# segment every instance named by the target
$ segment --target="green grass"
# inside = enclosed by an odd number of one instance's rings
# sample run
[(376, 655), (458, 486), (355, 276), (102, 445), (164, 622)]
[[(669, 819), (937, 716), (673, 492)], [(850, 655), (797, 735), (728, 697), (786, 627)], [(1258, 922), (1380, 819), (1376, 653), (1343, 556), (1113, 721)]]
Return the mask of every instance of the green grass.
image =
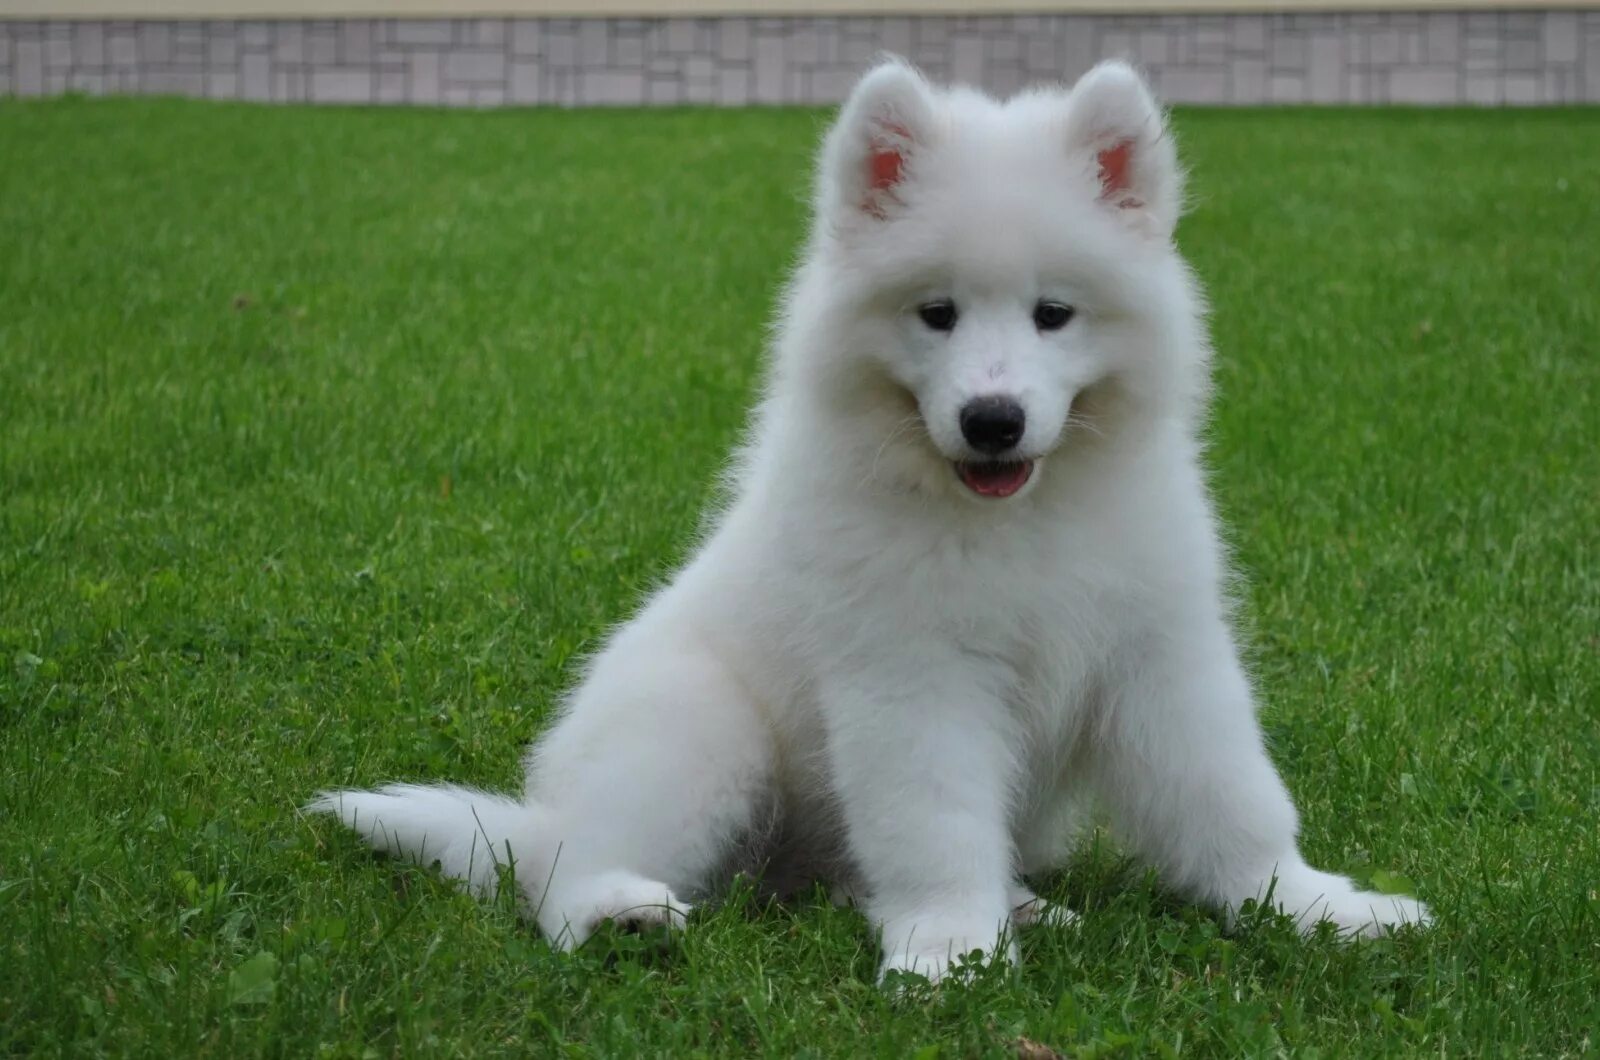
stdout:
[(770, 908), (738, 895), (666, 947), (623, 937), (557, 956), (507, 906), (475, 903), (425, 871), (376, 860), (337, 827), (295, 810), (318, 786), (433, 777), (509, 787), (573, 660), (681, 557), (752, 394), (768, 307), (801, 234), (808, 154), (826, 116), (816, 112), (368, 112), (71, 99), (0, 106), (0, 1049), (33, 1055), (1010, 1055), (1021, 1036), (1076, 1055), (1592, 1055), (1600, 1046), (1600, 268), (1600, 112), (1183, 112), (1177, 117), (1195, 196), (1181, 239), (1213, 296), (1220, 385), (1210, 462), (1248, 586), (1245, 610), (1273, 749), (1303, 810), (1305, 847), (1319, 865), (1407, 878), (1438, 913), (1437, 930), (1347, 948), (1269, 923), (1228, 938), (1100, 843), (1045, 891), (1085, 912), (1080, 931), (1029, 935), (1020, 971), (895, 1001), (873, 987), (873, 942), (858, 917), (815, 900)]

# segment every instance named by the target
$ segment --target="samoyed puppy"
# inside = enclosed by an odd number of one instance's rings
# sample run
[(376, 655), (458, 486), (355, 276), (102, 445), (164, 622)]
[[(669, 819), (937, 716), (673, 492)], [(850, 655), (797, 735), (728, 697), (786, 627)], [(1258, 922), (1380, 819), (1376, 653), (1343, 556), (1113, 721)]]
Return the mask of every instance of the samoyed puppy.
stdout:
[(1368, 892), (1307, 864), (1297, 849), (1297, 812), (1267, 753), (1229, 618), (1226, 563), (1200, 462), (1209, 355), (1201, 292), (1174, 244), (1183, 180), (1164, 115), (1136, 70), (1118, 61), (1098, 64), (1070, 89), (1038, 89), (1002, 102), (966, 88), (936, 88), (905, 62), (888, 59), (861, 79), (827, 135), (818, 160), (811, 236), (782, 303), (766, 388), (731, 478), (730, 497), (691, 560), (593, 658), (553, 726), (530, 749), (520, 798), (443, 785), (328, 792), (314, 802), (382, 849), (432, 864), (484, 893), (513, 878), (529, 913), (556, 946), (579, 945), (603, 923), (682, 925), (689, 903), (745, 864), (779, 890), (821, 880), (855, 899), (881, 934), (883, 968), (940, 978), (961, 955), (1016, 959), (1015, 927), (1071, 915), (1046, 908), (1022, 881), (1064, 865), (1086, 807), (1099, 807), (1114, 831), (1176, 891), (1227, 913), (1254, 898), (1311, 926), (1324, 919), (1353, 936), (1429, 919), (1418, 901)]

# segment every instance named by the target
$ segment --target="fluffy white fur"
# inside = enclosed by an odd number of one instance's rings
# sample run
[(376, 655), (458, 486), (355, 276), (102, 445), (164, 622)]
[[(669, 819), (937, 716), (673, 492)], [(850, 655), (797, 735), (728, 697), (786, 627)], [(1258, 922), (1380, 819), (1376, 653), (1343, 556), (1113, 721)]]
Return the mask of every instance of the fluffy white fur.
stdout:
[[(940, 977), (959, 953), (1015, 958), (1012, 926), (1067, 916), (1041, 907), (1020, 881), (1064, 864), (1085, 804), (1098, 804), (1125, 842), (1181, 893), (1226, 911), (1265, 897), (1309, 926), (1324, 918), (1357, 935), (1428, 918), (1421, 903), (1367, 892), (1305, 863), (1296, 847), (1297, 814), (1266, 752), (1227, 613), (1225, 560), (1198, 459), (1209, 359), (1201, 295), (1173, 243), (1182, 179), (1163, 114), (1130, 66), (1102, 63), (1075, 85), (997, 101), (969, 90), (933, 88), (908, 66), (891, 60), (868, 73), (844, 107), (821, 152), (811, 239), (785, 299), (767, 386), (723, 510), (694, 558), (608, 642), (528, 758), (526, 792), (515, 799), (452, 786), (330, 792), (314, 803), (382, 846), (491, 891), (508, 861), (532, 916), (558, 946), (580, 944), (603, 920), (675, 922), (746, 853), (776, 886), (820, 877), (857, 898), (881, 932), (885, 967)], [(975, 460), (958, 421), (971, 398), (1012, 397), (1026, 409), (1026, 431), (1009, 458), (1034, 460), (1027, 484), (1006, 499), (981, 498), (956, 475), (955, 462)], [(1076, 308), (1061, 330), (1040, 330), (1031, 315), (1042, 298)], [(959, 309), (953, 331), (930, 329), (917, 307), (944, 298)]]

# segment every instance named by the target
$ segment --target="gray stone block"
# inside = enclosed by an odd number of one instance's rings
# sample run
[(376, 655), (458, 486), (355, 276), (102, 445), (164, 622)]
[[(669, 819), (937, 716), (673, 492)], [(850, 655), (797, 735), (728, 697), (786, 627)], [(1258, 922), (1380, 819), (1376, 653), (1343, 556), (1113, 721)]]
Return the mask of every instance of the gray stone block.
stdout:
[(172, 52), (174, 61), (185, 64), (203, 64), (205, 59), (205, 33), (202, 23), (190, 21), (173, 23), (172, 40)]
[(114, 69), (131, 69), (139, 63), (139, 51), (137, 37), (133, 31), (122, 31), (118, 30), (111, 33), (106, 42), (107, 62)]
[(1160, 72), (1160, 91), (1163, 98), (1169, 102), (1191, 104), (1220, 104), (1229, 102), (1231, 91), (1227, 67), (1221, 64), (1208, 66), (1167, 67)]
[(242, 47), (247, 50), (265, 49), (271, 46), (273, 38), (271, 24), (264, 21), (251, 20), (240, 23), (238, 36)]
[[(941, 49), (948, 45), (950, 34), (951, 19), (943, 17), (932, 16), (915, 20), (913, 27), (916, 49), (920, 52), (926, 49)], [(845, 25), (840, 25), (841, 39), (847, 31)]]
[(1502, 101), (1501, 80), (1498, 76), (1490, 74), (1466, 76), (1463, 83), (1463, 97), (1465, 102), (1481, 106), (1499, 105)]
[(578, 52), (576, 31), (567, 29), (549, 29), (544, 38), (544, 56), (547, 66), (562, 68), (571, 68), (578, 65)]
[(1513, 39), (1506, 42), (1504, 53), (1504, 68), (1509, 71), (1529, 72), (1538, 70), (1542, 64), (1542, 56), (1539, 42), (1531, 39)]
[(674, 18), (667, 20), (665, 27), (665, 49), (678, 54), (686, 54), (695, 50), (696, 40), (695, 24), (692, 20), (684, 18)]
[(240, 96), (247, 100), (265, 101), (273, 98), (272, 85), (272, 66), (270, 58), (266, 54), (254, 53), (245, 53), (240, 60)]
[(502, 51), (476, 50), (469, 51), (456, 49), (446, 53), (444, 64), (444, 78), (448, 83), (499, 84), (504, 83), (506, 58)]
[(1268, 97), (1268, 67), (1265, 59), (1239, 59), (1232, 64), (1231, 77), (1230, 102), (1242, 105), (1258, 105), (1266, 102)]
[(952, 80), (966, 84), (978, 85), (982, 83), (985, 70), (985, 42), (980, 36), (962, 33), (951, 42), (950, 76)]
[(579, 88), (579, 100), (584, 103), (610, 106), (623, 105), (637, 105), (646, 99), (644, 77), (642, 73), (633, 70), (603, 69), (582, 72)]
[(380, 104), (398, 104), (407, 102), (407, 78), (404, 70), (382, 70), (377, 74), (374, 101)]
[(102, 23), (92, 22), (84, 22), (73, 25), (69, 59), (70, 64), (79, 67), (100, 67), (104, 65), (106, 57), (105, 44), (105, 28)]
[(1551, 67), (1543, 72), (1543, 89), (1541, 98), (1544, 103), (1554, 105), (1578, 103), (1581, 99), (1581, 94), (1577, 90), (1577, 71), (1570, 68)]
[(510, 47), (513, 54), (519, 56), (535, 56), (540, 55), (543, 37), (542, 23), (535, 19), (517, 19), (512, 22), (510, 28)]
[(653, 80), (676, 80), (680, 86), (681, 101), (694, 104), (705, 104), (719, 102), (717, 94), (720, 81), (714, 72), (712, 76), (702, 79), (653, 78)]
[(339, 62), (346, 65), (365, 65), (373, 62), (376, 51), (377, 26), (373, 20), (353, 19), (342, 22), (339, 27), (339, 37), (338, 58)]
[(1391, 71), (1388, 86), (1388, 102), (1403, 104), (1444, 104), (1458, 102), (1460, 78), (1456, 70), (1449, 68), (1403, 68)]
[(297, 64), (303, 61), (305, 56), (304, 29), (302, 23), (291, 21), (273, 24), (273, 41), (272, 56), (275, 63), (284, 63)]
[(1346, 68), (1343, 35), (1335, 30), (1320, 30), (1315, 32), (1310, 41), (1307, 83), (1308, 97), (1311, 102), (1328, 103), (1339, 102), (1343, 96), (1343, 74)]
[(1198, 29), (1193, 38), (1193, 46), (1189, 53), (1190, 60), (1203, 65), (1228, 62), (1231, 36), (1229, 32), (1223, 25), (1217, 24)]
[(753, 83), (751, 87), (751, 100), (758, 103), (771, 104), (783, 102), (785, 79), (784, 43), (782, 37), (758, 35), (754, 42)]
[(701, 55), (696, 55), (683, 59), (681, 67), (683, 75), (688, 80), (705, 82), (714, 81), (717, 65), (709, 56)]
[(547, 69), (544, 75), (544, 101), (562, 106), (574, 106), (577, 100), (576, 73), (569, 69)]
[(1451, 12), (1429, 13), (1425, 20), (1423, 33), (1425, 43), (1423, 59), (1430, 63), (1453, 63), (1459, 60), (1463, 29), (1459, 15)]
[(518, 60), (511, 65), (509, 79), (510, 98), (512, 102), (522, 104), (534, 104), (543, 102), (541, 68), (537, 61), (529, 60)]
[(1261, 15), (1238, 15), (1231, 22), (1231, 48), (1234, 56), (1251, 55), (1264, 55), (1266, 47), (1266, 21)]
[(1040, 34), (1029, 38), (1024, 48), (1022, 59), (1023, 66), (1031, 78), (1042, 80), (1058, 78), (1060, 68), (1057, 41), (1048, 35)]
[(1542, 77), (1532, 74), (1515, 73), (1506, 75), (1504, 82), (1504, 103), (1516, 105), (1536, 105), (1544, 102), (1542, 91)]
[(1552, 11), (1546, 14), (1542, 29), (1542, 38), (1544, 58), (1547, 63), (1576, 63), (1579, 56), (1579, 45), (1582, 40), (1578, 20), (1578, 13), (1574, 11)]
[(309, 86), (309, 97), (313, 102), (326, 103), (366, 103), (371, 101), (373, 90), (373, 77), (371, 69), (350, 69), (337, 68), (313, 70), (310, 75)]
[(1156, 30), (1147, 30), (1139, 34), (1138, 40), (1137, 57), (1141, 64), (1148, 68), (1163, 65), (1169, 61), (1170, 39), (1166, 33)]
[(442, 46), (452, 43), (454, 34), (454, 26), (447, 20), (431, 20), (427, 21), (407, 19), (391, 22), (390, 40), (394, 43), (406, 45)]
[(620, 67), (639, 68), (644, 66), (646, 56), (645, 39), (641, 34), (629, 33), (616, 35), (612, 40), (612, 64)]
[(846, 36), (841, 45), (842, 61), (856, 67), (864, 69), (874, 58), (878, 51), (875, 41), (871, 38), (859, 36)]
[(1303, 103), (1305, 99), (1305, 83), (1302, 77), (1291, 74), (1274, 73), (1270, 76), (1267, 83), (1267, 93), (1265, 101), (1275, 103)]
[(725, 61), (747, 61), (751, 55), (749, 19), (734, 17), (721, 20), (718, 29), (718, 55)]
[(237, 65), (239, 51), (236, 27), (228, 23), (218, 23), (208, 29), (206, 44), (206, 62), (211, 68), (230, 67)]
[(1296, 74), (1304, 70), (1307, 64), (1308, 50), (1306, 38), (1297, 30), (1280, 30), (1274, 29), (1269, 46), (1269, 60), (1273, 69), (1278, 72)]
[(1370, 77), (1364, 68), (1354, 67), (1346, 71), (1344, 82), (1344, 101), (1351, 103), (1367, 103), (1370, 98)]
[(408, 98), (414, 103), (436, 104), (442, 101), (442, 89), (439, 53), (428, 51), (420, 51), (411, 55), (407, 73), (409, 89)]
[(1060, 74), (1062, 81), (1073, 82), (1090, 68), (1100, 56), (1096, 46), (1096, 29), (1092, 22), (1074, 19), (1074, 24), (1069, 26), (1059, 40), (1060, 54)]
[(304, 71), (296, 69), (274, 69), (273, 74), (273, 100), (279, 102), (303, 102), (306, 96)]
[(725, 105), (743, 105), (749, 102), (751, 97), (750, 72), (742, 67), (724, 67), (719, 72), (718, 101)]
[(842, 67), (832, 67), (812, 72), (811, 90), (816, 102), (830, 104), (841, 103), (848, 95), (859, 77), (853, 69)]
[(139, 25), (137, 32), (137, 43), (138, 63), (152, 65), (165, 64), (173, 60), (171, 33), (171, 27), (168, 23), (146, 22)]
[(586, 69), (591, 69), (608, 65), (610, 61), (610, 43), (608, 29), (604, 22), (599, 20), (587, 20), (579, 25), (577, 37), (577, 57), (579, 66)]
[(503, 48), (507, 40), (507, 21), (501, 18), (479, 18), (467, 20), (465, 30), (459, 39), (470, 46)]
[(67, 85), (70, 90), (92, 95), (101, 95), (105, 90), (105, 75), (97, 71), (77, 70), (69, 75)]
[(238, 87), (239, 75), (232, 72), (211, 71), (206, 74), (206, 93), (209, 98), (216, 99), (238, 99)]
[(1373, 33), (1368, 39), (1367, 59), (1371, 65), (1390, 66), (1400, 63), (1402, 54), (1402, 41), (1399, 31), (1389, 28)]
[(14, 47), (13, 88), (19, 96), (41, 95), (45, 90), (43, 41), (25, 40), (16, 42)]
[(1528, 10), (1506, 10), (1501, 13), (1501, 24), (1503, 32), (1511, 36), (1537, 35), (1543, 12)]
[[(646, 99), (649, 103), (667, 105), (676, 104), (683, 101), (685, 96), (685, 86), (679, 79), (668, 77), (650, 77), (646, 85)], [(706, 97), (692, 102), (710, 102)]]
[(1022, 41), (1010, 32), (986, 34), (986, 63), (991, 69), (1020, 68), (1022, 60)]
[(786, 50), (789, 64), (805, 67), (815, 66), (820, 58), (818, 36), (811, 26), (802, 26), (786, 36)]
[(204, 75), (198, 71), (169, 69), (145, 72), (141, 80), (140, 89), (146, 94), (187, 96), (196, 97), (204, 95)]
[(1135, 35), (1128, 31), (1114, 27), (1105, 29), (1100, 35), (1100, 44), (1096, 58), (1101, 59), (1117, 58), (1131, 60), (1135, 58), (1136, 44)]
[(305, 61), (316, 66), (332, 66), (339, 62), (339, 36), (337, 27), (333, 23), (319, 22), (311, 25), (305, 36)]

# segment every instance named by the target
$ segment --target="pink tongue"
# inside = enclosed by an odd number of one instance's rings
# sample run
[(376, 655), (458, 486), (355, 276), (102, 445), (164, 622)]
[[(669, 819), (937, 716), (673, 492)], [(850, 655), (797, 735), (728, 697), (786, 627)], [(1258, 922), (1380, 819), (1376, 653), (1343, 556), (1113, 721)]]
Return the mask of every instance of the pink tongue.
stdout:
[(1011, 495), (1021, 489), (1031, 475), (1032, 465), (1030, 461), (998, 463), (958, 463), (958, 472), (963, 482), (972, 490), (982, 496), (1003, 498)]

